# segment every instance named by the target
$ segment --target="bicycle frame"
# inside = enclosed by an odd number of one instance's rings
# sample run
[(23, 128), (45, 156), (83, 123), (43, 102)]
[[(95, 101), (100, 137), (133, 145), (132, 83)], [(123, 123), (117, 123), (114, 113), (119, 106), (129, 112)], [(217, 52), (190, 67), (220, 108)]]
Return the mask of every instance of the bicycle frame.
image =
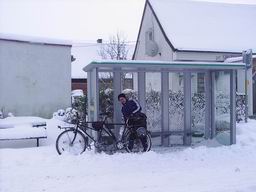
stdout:
[[(65, 129), (58, 137), (56, 141), (56, 147), (59, 154), (61, 154), (60, 150), (64, 150), (63, 148), (59, 148), (59, 138), (61, 138), (64, 132), (65, 133), (71, 131), (73, 136), (69, 137), (69, 141), (68, 142), (70, 147), (72, 147), (78, 143), (78, 141), (85, 144), (81, 144), (84, 146), (84, 150), (81, 147), (81, 154), (86, 148), (87, 148), (91, 149), (91, 145), (89, 141), (89, 140), (93, 142), (98, 152), (103, 151), (107, 152), (111, 152), (111, 153), (119, 150), (126, 149), (127, 153), (131, 149), (128, 149), (130, 143), (129, 136), (130, 133), (133, 133), (133, 125), (128, 125), (128, 120), (124, 123), (106, 123), (106, 119), (103, 120), (105, 121), (99, 122), (98, 121), (99, 125), (95, 122), (90, 122), (79, 120), (78, 120), (74, 126), (65, 127), (57, 126), (61, 129)], [(119, 133), (119, 136), (116, 136), (109, 126), (118, 126), (116, 125), (120, 125), (124, 126), (122, 132)], [(151, 147), (151, 142), (150, 135), (146, 137), (149, 138), (149, 151)], [(96, 134), (91, 134), (91, 130), (96, 132)], [(90, 125), (91, 123), (95, 123), (91, 127)], [(82, 140), (80, 140), (81, 135), (83, 136)], [(79, 140), (77, 140), (78, 135), (79, 136)], [(147, 134), (149, 133), (147, 130)]]
[[(79, 130), (86, 136), (92, 140), (93, 142), (98, 143), (99, 139), (100, 141), (104, 133), (108, 135), (113, 141), (113, 143), (122, 142), (126, 133), (127, 133), (128, 129), (128, 127), (123, 123), (105, 123), (103, 120), (103, 125), (102, 129), (98, 130), (97, 130), (94, 128), (87, 125), (90, 123), (94, 123), (92, 122), (86, 122), (83, 124), (80, 122), (78, 122), (75, 128), (70, 128), (74, 130), (75, 134), (75, 135), (71, 143), (73, 144), (74, 140), (75, 141), (78, 130)], [(117, 126), (115, 125), (120, 125), (124, 126), (124, 129), (122, 134), (119, 141), (115, 135), (110, 129), (106, 128), (108, 126), (114, 126), (112, 125)], [(98, 133), (97, 135), (98, 135), (97, 139), (87, 132), (89, 130), (90, 130), (94, 131)]]

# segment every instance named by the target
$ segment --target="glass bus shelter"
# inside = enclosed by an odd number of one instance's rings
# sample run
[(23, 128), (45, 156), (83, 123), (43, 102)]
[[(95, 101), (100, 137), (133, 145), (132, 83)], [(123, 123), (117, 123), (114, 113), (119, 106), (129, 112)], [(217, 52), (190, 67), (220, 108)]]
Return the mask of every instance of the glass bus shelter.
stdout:
[[(218, 63), (196, 62), (173, 62), (151, 61), (142, 61), (135, 60), (131, 61), (93, 61), (83, 69), (87, 72), (88, 112), (88, 120), (95, 121), (99, 119), (99, 114), (103, 112), (110, 112), (114, 115), (111, 117), (113, 122), (122, 122), (121, 105), (118, 101), (117, 96), (122, 92), (126, 93), (129, 98), (133, 98), (138, 100), (147, 116), (148, 128), (151, 132), (153, 144), (165, 146), (180, 145), (193, 145), (201, 142), (207, 139), (216, 139), (219, 143), (227, 145), (234, 144), (236, 140), (236, 71), (245, 67), (244, 63)], [(115, 132), (118, 136), (119, 127), (115, 127)]]

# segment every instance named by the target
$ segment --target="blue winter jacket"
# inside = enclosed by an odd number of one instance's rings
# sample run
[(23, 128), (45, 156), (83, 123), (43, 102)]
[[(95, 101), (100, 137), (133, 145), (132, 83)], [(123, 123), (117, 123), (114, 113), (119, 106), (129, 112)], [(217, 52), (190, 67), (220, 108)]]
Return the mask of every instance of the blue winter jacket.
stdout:
[(127, 118), (132, 114), (134, 114), (141, 111), (141, 107), (137, 101), (132, 99), (128, 100), (127, 101), (123, 106), (122, 108), (122, 112), (125, 122)]

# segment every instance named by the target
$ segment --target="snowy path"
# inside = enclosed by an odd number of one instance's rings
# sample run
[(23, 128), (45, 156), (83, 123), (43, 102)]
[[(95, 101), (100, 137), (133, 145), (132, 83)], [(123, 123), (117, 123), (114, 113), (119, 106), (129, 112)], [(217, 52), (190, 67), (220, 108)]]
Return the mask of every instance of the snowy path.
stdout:
[(58, 156), (53, 145), (36, 148), (12, 149), (0, 149), (0, 192), (55, 192), (59, 191), (64, 192), (95, 192), (100, 191), (108, 192), (116, 191), (120, 192), (124, 191), (135, 192), (220, 192), (256, 192), (256, 121), (250, 121), (250, 124), (239, 124), (238, 131), (238, 144), (233, 146), (227, 146), (211, 148), (207, 147), (187, 148), (179, 151), (167, 150), (145, 153), (147, 154), (117, 154), (113, 155), (99, 154), (95, 154), (89, 151), (79, 156), (72, 156), (68, 155)]

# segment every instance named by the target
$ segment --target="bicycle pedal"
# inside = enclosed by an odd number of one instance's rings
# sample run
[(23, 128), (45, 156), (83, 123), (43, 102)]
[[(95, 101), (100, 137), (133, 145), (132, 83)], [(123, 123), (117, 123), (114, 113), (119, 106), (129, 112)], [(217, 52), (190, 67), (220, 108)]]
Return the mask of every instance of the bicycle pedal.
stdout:
[(92, 150), (92, 148), (89, 144), (88, 147), (86, 149), (90, 151)]
[(124, 148), (124, 144), (123, 143), (119, 141), (119, 143), (118, 141), (116, 145), (117, 149), (119, 149), (120, 150)]

